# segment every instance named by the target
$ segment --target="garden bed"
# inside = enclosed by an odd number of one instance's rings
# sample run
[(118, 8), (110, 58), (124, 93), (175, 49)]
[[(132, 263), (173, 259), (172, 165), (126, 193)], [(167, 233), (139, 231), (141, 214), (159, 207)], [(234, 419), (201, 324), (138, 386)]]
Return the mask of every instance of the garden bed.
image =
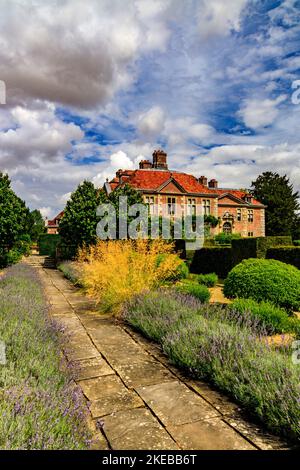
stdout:
[(160, 343), (164, 351), (175, 364), (183, 368), (196, 378), (207, 380), (233, 397), (272, 432), (292, 438), (299, 443), (300, 431), (299, 425), (300, 413), (299, 365), (293, 364), (291, 360), (292, 350), (284, 343), (275, 347), (262, 340), (266, 335), (261, 326), (250, 317), (236, 317), (236, 313), (229, 308), (201, 303), (191, 296), (164, 289), (156, 292), (151, 292), (138, 296), (126, 304), (123, 314), (126, 321), (149, 338)]
[(1, 385), (0, 406), (0, 449), (82, 449), (89, 447), (89, 435), (85, 423), (87, 408), (80, 390), (74, 385), (72, 369), (67, 365), (62, 354), (62, 335), (59, 326), (49, 318), (47, 306), (39, 280), (33, 269), (22, 264), (7, 269), (0, 281), (0, 338), (5, 344), (7, 363), (0, 365), (0, 381)]

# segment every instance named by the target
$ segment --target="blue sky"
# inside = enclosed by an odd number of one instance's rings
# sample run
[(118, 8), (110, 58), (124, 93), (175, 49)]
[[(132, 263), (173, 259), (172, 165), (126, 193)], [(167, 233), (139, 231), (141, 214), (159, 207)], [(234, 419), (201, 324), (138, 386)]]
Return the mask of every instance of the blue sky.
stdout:
[(289, 175), (296, 188), (300, 189), (299, 139), (300, 105), (292, 103), (292, 84), (300, 78), (300, 0), (143, 0), (68, 0), (58, 3), (54, 0), (34, 1), (0, 0), (2, 15), (0, 22), (0, 80), (6, 81), (7, 103), (0, 106), (0, 170), (8, 172), (19, 195), (32, 207), (41, 209), (44, 215), (50, 217), (62, 209), (71, 192), (85, 177), (99, 186), (119, 168), (135, 168), (140, 157), (150, 158), (154, 148), (161, 146), (168, 152), (170, 168), (216, 178), (223, 187), (249, 187), (258, 174), (270, 170)]

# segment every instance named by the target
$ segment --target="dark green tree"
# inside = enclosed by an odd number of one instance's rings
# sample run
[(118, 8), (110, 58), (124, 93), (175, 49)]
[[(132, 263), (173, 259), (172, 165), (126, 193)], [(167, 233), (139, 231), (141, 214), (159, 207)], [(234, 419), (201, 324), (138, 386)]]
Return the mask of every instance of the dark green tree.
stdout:
[(83, 181), (72, 194), (70, 199), (67, 203), (63, 217), (60, 222), (59, 231), (62, 239), (62, 243), (73, 246), (77, 248), (83, 246), (84, 244), (89, 245), (96, 242), (96, 227), (99, 219), (96, 214), (97, 206), (103, 201), (105, 201), (105, 196), (103, 192), (96, 189), (92, 182)]
[(8, 175), (0, 173), (0, 246), (3, 249), (11, 249), (22, 236), (28, 234), (29, 226), (29, 219), (30, 211), (26, 206), (24, 201), (19, 198), (14, 192), (11, 187), (11, 183)]
[[(135, 204), (143, 204), (143, 199), (141, 194), (136, 190), (126, 183), (125, 185), (118, 188), (114, 191), (109, 194), (107, 202), (109, 202), (113, 204), (115, 208), (117, 220), (118, 221), (120, 217), (127, 217), (127, 224), (129, 225), (132, 220), (136, 218), (135, 216), (128, 216), (128, 214), (122, 214), (122, 209), (120, 210), (119, 201), (121, 196), (127, 196), (127, 208)], [(119, 231), (118, 229), (119, 225), (117, 222), (116, 236), (119, 237)]]
[(266, 235), (292, 235), (297, 219), (297, 213), (300, 209), (299, 200), (299, 193), (294, 191), (293, 186), (286, 175), (281, 176), (277, 173), (271, 172), (265, 172), (252, 183), (252, 188), (251, 192), (255, 198), (267, 206), (266, 211)]
[(38, 240), (39, 236), (46, 232), (45, 222), (40, 211), (36, 209), (32, 211), (31, 211), (29, 215), (29, 220), (30, 224), (29, 229), (29, 233), (31, 240), (36, 242)]
[(130, 184), (125, 184), (125, 185), (118, 188), (114, 191), (109, 194), (108, 199), (115, 207), (117, 211), (118, 209), (119, 201), (119, 197), (122, 196), (126, 196), (127, 198), (127, 202), (128, 206), (130, 206), (137, 203), (143, 203), (143, 199), (141, 194), (136, 190), (129, 185)]

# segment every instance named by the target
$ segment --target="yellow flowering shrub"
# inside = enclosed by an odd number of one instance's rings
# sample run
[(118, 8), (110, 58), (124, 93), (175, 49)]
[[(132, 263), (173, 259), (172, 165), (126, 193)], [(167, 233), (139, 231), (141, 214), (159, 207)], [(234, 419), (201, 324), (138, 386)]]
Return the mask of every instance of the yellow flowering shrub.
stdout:
[(103, 312), (119, 313), (122, 303), (138, 293), (155, 288), (176, 276), (176, 272), (183, 263), (177, 255), (173, 253), (173, 244), (164, 241), (159, 239), (150, 241), (140, 239), (138, 240), (119, 240), (105, 241), (99, 240), (96, 245), (85, 247), (79, 250), (78, 261), (81, 266), (81, 280), (88, 293), (98, 300)]

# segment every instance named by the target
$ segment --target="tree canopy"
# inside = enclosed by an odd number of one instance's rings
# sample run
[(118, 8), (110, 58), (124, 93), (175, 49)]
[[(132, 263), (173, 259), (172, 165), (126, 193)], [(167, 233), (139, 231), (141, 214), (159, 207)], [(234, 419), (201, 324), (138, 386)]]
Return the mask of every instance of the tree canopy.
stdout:
[(96, 242), (96, 227), (99, 219), (96, 214), (96, 210), (98, 206), (103, 200), (103, 192), (96, 189), (92, 182), (83, 181), (72, 194), (70, 200), (67, 202), (65, 210), (59, 226), (59, 232), (65, 244), (72, 245), (76, 247), (80, 247), (86, 244), (88, 245)]
[(31, 211), (29, 215), (30, 222), (29, 233), (30, 237), (32, 241), (37, 241), (40, 235), (41, 235), (46, 232), (45, 222), (40, 211), (36, 209), (32, 211)]
[(277, 173), (271, 172), (265, 172), (252, 183), (252, 189), (251, 191), (254, 197), (267, 206), (266, 211), (266, 235), (293, 235), (298, 222), (299, 225), (299, 218), (298, 211), (300, 210), (299, 199), (299, 193), (294, 191), (293, 186), (286, 175), (281, 176)]
[(8, 249), (12, 248), (17, 241), (25, 234), (29, 234), (30, 220), (30, 211), (26, 206), (24, 201), (19, 198), (14, 192), (11, 187), (11, 182), (8, 175), (0, 173), (0, 247), (4, 247)]

